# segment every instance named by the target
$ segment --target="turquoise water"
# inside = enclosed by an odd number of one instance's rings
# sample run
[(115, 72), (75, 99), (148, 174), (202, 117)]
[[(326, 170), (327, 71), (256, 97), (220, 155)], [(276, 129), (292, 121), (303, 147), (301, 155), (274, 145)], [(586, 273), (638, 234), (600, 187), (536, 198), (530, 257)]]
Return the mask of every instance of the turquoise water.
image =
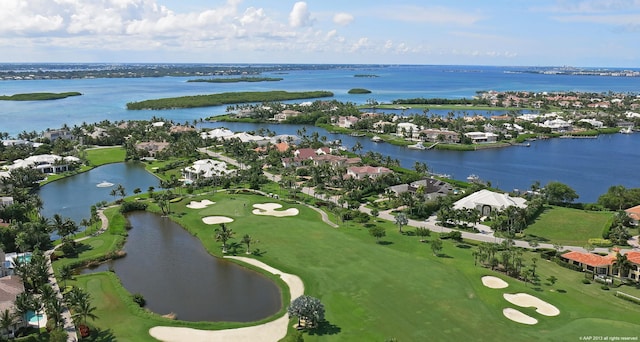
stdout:
[(31, 254), (29, 253), (25, 253), (27, 254), (17, 256), (17, 261), (22, 262), (24, 262), (29, 263), (31, 260)]
[(31, 311), (30, 311), (28, 312), (27, 313), (27, 319), (30, 325), (31, 324), (38, 324), (38, 321), (43, 318), (43, 314), (40, 314), (36, 315), (35, 312)]

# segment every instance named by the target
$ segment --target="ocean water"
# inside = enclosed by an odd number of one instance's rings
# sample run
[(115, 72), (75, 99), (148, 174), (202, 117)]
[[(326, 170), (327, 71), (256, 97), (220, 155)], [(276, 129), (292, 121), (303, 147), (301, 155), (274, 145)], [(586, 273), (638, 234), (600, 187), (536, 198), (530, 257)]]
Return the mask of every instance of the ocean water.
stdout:
[[(476, 66), (361, 66), (321, 70), (305, 70), (265, 73), (264, 76), (282, 77), (283, 81), (273, 82), (216, 84), (212, 83), (186, 83), (189, 78), (181, 77), (118, 79), (40, 80), (28, 81), (0, 81), (0, 94), (8, 95), (17, 93), (78, 91), (84, 95), (55, 101), (24, 102), (0, 101), (0, 131), (14, 136), (23, 131), (42, 131), (48, 128), (57, 128), (65, 124), (70, 126), (107, 120), (114, 121), (160, 117), (183, 123), (225, 113), (226, 106), (190, 109), (130, 111), (126, 109), (126, 102), (166, 97), (240, 91), (286, 90), (290, 91), (323, 90), (333, 91), (337, 100), (362, 104), (371, 99), (381, 102), (389, 102), (395, 99), (421, 97), (468, 98), (483, 90), (562, 91), (616, 92), (637, 93), (640, 89), (640, 78), (560, 75), (548, 75), (517, 72), (524, 68)], [(470, 152), (436, 151), (416, 151), (384, 144), (374, 144), (360, 137), (365, 151), (373, 150), (400, 160), (403, 166), (411, 168), (416, 161), (426, 162), (435, 172), (451, 174), (455, 179), (464, 179), (470, 174), (475, 174), (504, 190), (525, 189), (533, 182), (561, 181), (573, 187), (580, 195), (579, 201), (592, 202), (610, 186), (620, 184), (629, 187), (640, 187), (640, 181), (633, 171), (640, 155), (637, 149), (639, 139), (637, 134), (576, 140), (562, 139), (534, 142), (530, 148), (515, 147), (502, 149)], [(271, 128), (279, 133), (295, 133), (299, 127), (272, 124)], [(346, 94), (350, 88), (368, 88), (372, 94), (356, 95)], [(329, 139), (342, 139), (346, 146), (352, 146), (357, 138), (346, 136), (330, 136)], [(252, 125), (225, 125), (235, 130), (251, 130)], [(379, 76), (370, 78), (353, 77), (357, 74), (371, 74)], [(478, 114), (489, 114), (484, 110)]]

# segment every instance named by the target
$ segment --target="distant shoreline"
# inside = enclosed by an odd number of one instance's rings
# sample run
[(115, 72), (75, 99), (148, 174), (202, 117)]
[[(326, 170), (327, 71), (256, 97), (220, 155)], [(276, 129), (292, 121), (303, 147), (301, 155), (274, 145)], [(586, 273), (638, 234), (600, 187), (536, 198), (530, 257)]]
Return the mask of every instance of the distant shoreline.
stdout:
[(42, 101), (62, 99), (69, 97), (83, 95), (79, 92), (67, 92), (63, 93), (26, 93), (3, 96), (0, 96), (0, 101)]

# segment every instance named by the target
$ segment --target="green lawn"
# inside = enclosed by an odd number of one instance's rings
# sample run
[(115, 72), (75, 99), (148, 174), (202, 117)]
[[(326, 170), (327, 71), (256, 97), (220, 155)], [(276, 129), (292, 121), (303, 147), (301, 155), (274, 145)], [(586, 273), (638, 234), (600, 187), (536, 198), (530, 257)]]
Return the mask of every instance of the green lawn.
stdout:
[(110, 163), (122, 162), (125, 160), (126, 152), (124, 148), (120, 146), (113, 146), (115, 147), (99, 148), (87, 149), (87, 158), (91, 166), (98, 166)]
[(613, 215), (611, 212), (598, 212), (581, 210), (562, 207), (551, 206), (545, 210), (533, 224), (526, 228), (525, 233), (530, 236), (536, 236), (546, 239), (552, 243), (557, 243), (562, 245), (583, 246), (587, 244), (589, 238), (602, 238), (602, 233), (605, 225)]
[[(578, 340), (580, 336), (602, 335), (637, 336), (640, 329), (640, 306), (614, 297), (613, 291), (603, 291), (598, 284), (583, 285), (580, 281), (583, 275), (560, 267), (551, 262), (539, 261), (537, 271), (542, 280), (554, 274), (559, 280), (554, 287), (543, 283), (535, 288), (474, 264), (471, 248), (445, 240), (441, 258), (433, 256), (428, 243), (420, 243), (417, 237), (399, 234), (395, 225), (389, 222), (377, 222), (388, 230), (380, 245), (361, 225), (350, 223), (336, 229), (320, 221), (319, 214), (306, 207), (282, 202), (284, 209), (295, 207), (300, 210), (300, 216), (279, 218), (251, 215), (252, 204), (274, 201), (257, 195), (218, 193), (214, 195), (193, 197), (172, 205), (173, 217), (202, 241), (205, 247), (214, 255), (221, 255), (220, 243), (213, 241), (213, 226), (202, 224), (201, 217), (209, 215), (228, 216), (236, 220), (228, 225), (235, 231), (234, 241), (238, 242), (245, 233), (260, 241), (253, 246), (264, 252), (258, 259), (285, 272), (299, 275), (304, 281), (306, 294), (320, 298), (325, 305), (328, 325), (320, 334), (304, 335), (305, 341), (382, 341), (394, 337), (401, 341), (423, 341), (462, 340), (483, 341)], [(119, 341), (139, 341), (152, 340), (145, 332), (163, 320), (132, 307), (111, 276), (99, 275), (77, 277), (79, 284), (89, 289), (96, 301), (98, 320), (94, 325), (111, 331)], [(504, 308), (513, 307), (501, 296), (505, 293), (527, 292), (558, 306), (562, 314), (556, 317), (538, 315), (532, 308), (517, 308), (539, 320), (536, 326), (521, 325), (507, 319), (501, 314)], [(498, 275), (511, 285), (506, 289), (490, 289), (483, 286), (480, 278), (487, 274)], [(188, 209), (183, 206), (190, 201), (205, 198), (217, 203), (205, 209)], [(623, 291), (640, 297), (640, 290), (624, 286)], [(244, 256), (244, 246), (239, 245), (235, 252)], [(219, 324), (208, 324), (201, 327), (220, 328)], [(527, 253), (524, 257), (527, 264), (533, 255)]]

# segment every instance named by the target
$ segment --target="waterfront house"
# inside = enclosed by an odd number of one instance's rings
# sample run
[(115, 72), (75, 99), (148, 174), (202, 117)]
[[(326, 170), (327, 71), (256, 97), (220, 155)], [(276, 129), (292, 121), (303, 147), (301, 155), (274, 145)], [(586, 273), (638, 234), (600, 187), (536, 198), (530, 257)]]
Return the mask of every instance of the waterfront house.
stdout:
[(492, 143), (497, 141), (497, 139), (498, 135), (490, 132), (467, 132), (469, 133), (465, 133), (465, 136), (471, 139), (474, 144), (487, 143)]
[(512, 197), (507, 194), (494, 192), (489, 190), (483, 189), (461, 199), (453, 204), (453, 208), (457, 210), (468, 209), (477, 209), (481, 212), (482, 216), (490, 216), (491, 213), (495, 211), (501, 211), (509, 207), (514, 206), (520, 208), (525, 208), (527, 207), (525, 199), (518, 197)]
[(297, 167), (302, 165), (306, 161), (311, 161), (319, 156), (331, 154), (331, 149), (327, 146), (316, 149), (308, 148), (304, 148), (294, 151), (294, 158), (282, 158), (282, 163), (284, 167)]
[(234, 135), (235, 134), (231, 131), (227, 129), (223, 128), (215, 128), (215, 129), (205, 132), (200, 133), (202, 139), (223, 139)]
[(52, 174), (64, 172), (70, 170), (74, 164), (80, 163), (80, 159), (76, 157), (70, 156), (63, 157), (56, 155), (51, 155), (47, 154), (45, 155), (39, 155), (31, 156), (25, 159), (18, 159), (14, 161), (13, 165), (6, 167), (10, 170), (18, 168), (34, 168), (45, 174)]
[(347, 172), (344, 178), (352, 178), (360, 180), (368, 178), (376, 178), (381, 175), (388, 174), (392, 173), (393, 171), (385, 167), (361, 166), (359, 167), (355, 166), (347, 168)]
[(44, 132), (43, 133), (43, 138), (48, 139), (53, 143), (56, 140), (61, 138), (62, 139), (72, 139), (73, 137), (71, 133), (68, 129), (56, 129), (52, 130), (48, 130)]
[(407, 138), (417, 138), (421, 129), (418, 125), (408, 122), (402, 122), (397, 124), (397, 135), (400, 136)]
[(355, 125), (359, 120), (360, 119), (354, 116), (339, 116), (337, 122), (338, 126), (344, 128), (351, 128), (355, 126)]
[(196, 128), (186, 125), (173, 125), (169, 130), (170, 133), (174, 134), (178, 134), (183, 133), (192, 132), (196, 131)]
[(414, 194), (418, 192), (422, 190), (425, 200), (431, 200), (441, 196), (445, 196), (453, 191), (453, 187), (449, 183), (433, 178), (428, 178), (416, 181), (409, 184), (401, 184), (389, 187), (388, 190), (392, 191), (397, 196), (405, 192), (410, 192)]
[(286, 109), (281, 112), (276, 114), (275, 113), (273, 120), (278, 122), (282, 122), (287, 120), (293, 117), (295, 117), (301, 114), (301, 112), (295, 110), (287, 109)]
[(460, 143), (460, 135), (456, 132), (446, 130), (434, 129), (426, 129), (419, 132), (419, 134), (423, 141), (434, 142), (456, 143)]
[(148, 156), (154, 157), (160, 152), (164, 150), (169, 147), (170, 143), (167, 142), (150, 141), (146, 142), (141, 142), (135, 145), (136, 150), (142, 152)]

